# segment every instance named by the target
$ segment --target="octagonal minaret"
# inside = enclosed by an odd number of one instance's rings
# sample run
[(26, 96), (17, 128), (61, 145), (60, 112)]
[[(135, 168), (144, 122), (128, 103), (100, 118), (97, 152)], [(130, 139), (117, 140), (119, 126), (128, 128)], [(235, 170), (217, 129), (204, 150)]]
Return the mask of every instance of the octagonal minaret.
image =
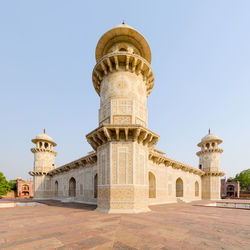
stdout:
[(42, 134), (37, 135), (35, 139), (32, 139), (32, 142), (37, 146), (33, 148), (31, 148), (31, 152), (34, 153), (34, 166), (33, 170), (28, 173), (33, 176), (34, 184), (34, 197), (39, 199), (46, 198), (50, 197), (51, 193), (51, 189), (50, 178), (47, 174), (51, 170), (55, 169), (55, 157), (58, 153), (54, 151), (54, 147), (57, 145), (50, 136), (46, 135), (44, 129), (44, 133)]
[(202, 149), (196, 154), (199, 158), (199, 169), (203, 170), (206, 173), (202, 177), (202, 199), (208, 199), (215, 200), (220, 199), (220, 189), (221, 183), (220, 179), (224, 174), (220, 168), (220, 155), (224, 150), (217, 146), (223, 142), (215, 135), (210, 133), (210, 128), (209, 133), (204, 137), (203, 137), (201, 141), (197, 146)]
[(99, 125), (106, 124), (138, 124), (147, 127), (147, 106), (146, 108), (147, 99), (154, 85), (154, 76), (150, 65), (151, 61), (151, 53), (149, 45), (143, 36), (138, 31), (127, 25), (123, 24), (117, 26), (104, 34), (100, 39), (96, 48), (96, 59), (97, 63), (93, 71), (92, 79), (96, 91), (100, 97), (99, 121)]
[(145, 38), (137, 31), (133, 28), (125, 24), (121, 24), (106, 32), (100, 39), (96, 48), (96, 64), (93, 71), (92, 78), (95, 90), (100, 97), (99, 122), (99, 127), (86, 136), (88, 141), (97, 152), (98, 178), (98, 197), (97, 201), (99, 210), (109, 212), (131, 212), (148, 211), (148, 181), (147, 172), (148, 150), (153, 147), (157, 143), (159, 136), (148, 129), (147, 128), (147, 98), (151, 92), (154, 84), (154, 77), (151, 65), (151, 50)]

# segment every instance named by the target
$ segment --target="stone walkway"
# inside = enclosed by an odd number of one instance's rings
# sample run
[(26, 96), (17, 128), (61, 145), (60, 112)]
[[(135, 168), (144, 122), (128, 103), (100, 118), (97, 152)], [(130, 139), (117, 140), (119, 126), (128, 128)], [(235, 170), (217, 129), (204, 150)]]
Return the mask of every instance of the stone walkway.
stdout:
[(76, 203), (65, 204), (54, 201), (44, 202), (49, 206), (33, 207), (25, 207), (4, 209), (0, 209), (0, 249), (250, 249), (250, 211), (248, 210), (195, 206), (192, 204), (174, 204), (155, 206), (151, 207), (152, 212), (128, 215), (108, 214), (94, 211), (95, 207)]

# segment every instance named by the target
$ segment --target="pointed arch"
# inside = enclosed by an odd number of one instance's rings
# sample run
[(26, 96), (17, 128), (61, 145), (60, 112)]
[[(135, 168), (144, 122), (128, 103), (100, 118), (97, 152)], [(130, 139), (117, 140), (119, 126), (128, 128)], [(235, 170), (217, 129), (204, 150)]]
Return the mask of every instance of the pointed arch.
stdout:
[(95, 174), (94, 179), (94, 198), (97, 198), (98, 196), (98, 174)]
[(176, 197), (183, 197), (183, 180), (179, 177), (176, 181)]
[(58, 197), (58, 181), (56, 179), (55, 184), (55, 197)]
[(199, 195), (199, 184), (197, 180), (195, 183), (195, 196), (198, 197)]
[(69, 196), (71, 197), (75, 197), (76, 195), (76, 182), (75, 178), (72, 177), (69, 181)]
[(150, 171), (148, 176), (149, 180), (149, 198), (156, 198), (156, 182), (155, 175), (151, 172)]

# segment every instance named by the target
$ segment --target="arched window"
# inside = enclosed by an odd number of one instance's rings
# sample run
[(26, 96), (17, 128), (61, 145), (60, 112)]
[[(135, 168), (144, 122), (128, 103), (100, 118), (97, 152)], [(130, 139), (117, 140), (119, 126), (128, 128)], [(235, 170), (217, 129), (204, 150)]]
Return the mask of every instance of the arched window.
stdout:
[(127, 49), (123, 48), (120, 48), (119, 51), (125, 51), (126, 53)]
[(149, 198), (156, 198), (156, 180), (154, 174), (151, 172), (149, 172), (149, 177), (148, 175), (149, 181)]
[(75, 197), (76, 195), (76, 182), (74, 178), (72, 177), (69, 181), (69, 196), (71, 197)]
[(58, 181), (55, 181), (55, 197), (58, 197)]
[(181, 178), (178, 178), (176, 181), (176, 197), (183, 197), (183, 182)]
[(98, 176), (99, 175), (95, 174), (94, 179), (94, 198), (97, 198), (98, 194)]
[(199, 196), (199, 184), (197, 180), (195, 183), (195, 195), (196, 197)]
[(22, 186), (22, 191), (29, 191), (29, 186), (26, 184)]

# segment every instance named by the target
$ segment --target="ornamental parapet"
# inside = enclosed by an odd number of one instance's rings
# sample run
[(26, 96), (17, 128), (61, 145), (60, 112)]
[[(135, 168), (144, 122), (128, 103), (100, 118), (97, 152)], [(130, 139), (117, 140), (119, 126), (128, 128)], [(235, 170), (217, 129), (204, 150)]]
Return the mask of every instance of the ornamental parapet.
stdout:
[(223, 176), (226, 174), (223, 172), (205, 172), (204, 176)]
[(146, 86), (147, 92), (147, 97), (150, 94), (154, 85), (154, 75), (151, 67), (149, 63), (142, 57), (136, 54), (132, 54), (127, 52), (117, 52), (111, 53), (106, 55), (99, 60), (95, 66), (93, 70), (92, 77), (94, 88), (100, 97), (100, 86), (102, 81), (104, 77), (110, 73), (115, 72), (121, 70), (128, 71), (142, 76)]
[(140, 144), (144, 144), (142, 145), (147, 146), (150, 148), (154, 147), (158, 142), (160, 136), (159, 135), (144, 127), (140, 125), (110, 125), (106, 124), (108, 125), (103, 125), (86, 135), (87, 140), (89, 143), (93, 148), (95, 150), (100, 146), (112, 141), (137, 141), (139, 145)]
[(164, 155), (164, 153), (158, 150), (151, 150), (149, 153), (149, 160), (150, 160), (159, 165), (159, 164), (163, 164), (167, 167), (171, 167), (174, 169), (180, 169), (184, 171), (199, 175), (200, 176), (204, 175), (205, 173), (205, 172), (199, 169), (188, 165), (182, 162), (175, 160)]
[(197, 156), (199, 156), (206, 153), (216, 152), (221, 153), (223, 152), (223, 149), (219, 148), (215, 148), (213, 149), (204, 149), (196, 153)]
[(84, 167), (92, 165), (96, 163), (97, 161), (97, 157), (96, 152), (91, 152), (91, 153), (86, 156), (85, 156), (74, 161), (66, 164), (60, 167), (54, 169), (48, 172), (47, 175), (52, 176), (65, 172), (70, 171), (70, 170)]
[(57, 152), (53, 150), (42, 148), (31, 148), (31, 152), (33, 153), (40, 152), (48, 152), (54, 154), (56, 157), (57, 153)]

